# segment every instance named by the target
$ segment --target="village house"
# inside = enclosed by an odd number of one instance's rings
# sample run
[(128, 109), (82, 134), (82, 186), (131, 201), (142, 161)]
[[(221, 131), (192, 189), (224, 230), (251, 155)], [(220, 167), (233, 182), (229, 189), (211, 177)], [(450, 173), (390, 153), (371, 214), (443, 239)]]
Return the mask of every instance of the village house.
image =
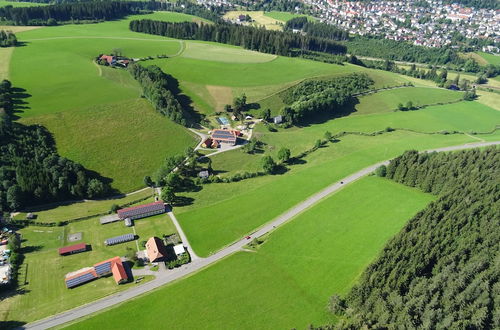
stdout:
[(145, 245), (146, 249), (146, 254), (150, 262), (154, 262), (161, 261), (165, 258), (167, 253), (166, 250), (163, 240), (157, 237), (150, 237)]
[[(236, 130), (234, 130), (216, 129), (212, 131), (211, 139), (216, 142), (220, 144), (221, 143), (232, 145), (236, 145), (238, 136), (241, 136), (241, 132)], [(212, 144), (213, 146), (213, 141)]]

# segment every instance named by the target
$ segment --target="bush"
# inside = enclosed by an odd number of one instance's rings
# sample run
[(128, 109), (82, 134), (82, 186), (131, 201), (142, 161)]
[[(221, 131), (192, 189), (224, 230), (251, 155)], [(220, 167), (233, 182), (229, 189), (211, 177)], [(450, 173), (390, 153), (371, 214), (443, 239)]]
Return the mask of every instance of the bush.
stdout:
[(384, 165), (382, 165), (378, 167), (375, 171), (376, 175), (380, 177), (385, 177), (387, 174), (387, 167)]

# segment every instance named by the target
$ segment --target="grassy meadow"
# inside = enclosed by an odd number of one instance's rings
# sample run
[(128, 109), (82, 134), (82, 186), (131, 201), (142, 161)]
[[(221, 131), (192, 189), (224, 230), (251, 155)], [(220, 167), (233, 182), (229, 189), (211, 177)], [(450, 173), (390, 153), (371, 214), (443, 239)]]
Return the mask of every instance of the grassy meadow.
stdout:
[[(248, 15), (252, 18), (252, 22), (243, 23), (246, 25), (257, 27), (261, 27), (264, 26), (268, 30), (282, 30), (285, 20), (278, 18), (276, 17), (280, 16), (283, 18), (288, 17), (288, 15), (280, 15), (276, 14), (271, 16), (262, 11), (228, 11), (224, 16), (225, 19), (233, 20), (237, 19), (241, 15)], [(288, 18), (290, 19), (294, 17)]]
[(98, 327), (149, 328), (157, 326), (158, 319), (142, 317), (144, 309), (153, 314), (161, 313), (168, 321), (168, 328), (183, 329), (203, 328), (208, 329), (282, 329), (291, 328), (304, 329), (311, 323), (318, 325), (332, 320), (325, 309), (330, 295), (335, 293), (344, 295), (356, 281), (361, 272), (377, 255), (387, 241), (402, 228), (408, 219), (432, 201), (433, 197), (384, 179), (369, 177), (356, 182), (318, 204), (268, 236), (267, 241), (255, 252), (240, 252), (184, 280), (179, 281), (78, 323), (70, 325), (68, 329), (86, 329)]
[(48, 5), (43, 3), (26, 2), (8, 1), (4, 0), (0, 0), (0, 7), (10, 6), (15, 7), (28, 7), (37, 6)]
[(269, 12), (264, 12), (264, 16), (270, 17), (271, 18), (282, 22), (286, 22), (294, 18), (298, 17), (307, 16), (309, 20), (314, 20), (314, 18), (310, 16), (301, 14), (295, 14), (287, 12), (273, 11), (267, 11)]
[(488, 63), (486, 64), (500, 65), (500, 56), (488, 53), (482, 52), (481, 52), (476, 53)]
[[(125, 227), (122, 221), (104, 225), (100, 225), (98, 217), (70, 224), (63, 227), (44, 227), (30, 226), (20, 230), (22, 236), (25, 259), (19, 273), (20, 290), (25, 293), (12, 296), (1, 301), (0, 321), (6, 320), (24, 322), (29, 322), (61, 312), (98, 299), (110, 294), (138, 285), (133, 282), (117, 286), (112, 277), (101, 278), (70, 290), (65, 287), (64, 278), (65, 274), (86, 267), (115, 256), (125, 256), (127, 247), (137, 251), (138, 243), (152, 236), (168, 235), (176, 232), (175, 227), (168, 216), (164, 214), (135, 221), (135, 233), (139, 236), (138, 240), (107, 247), (103, 241), (108, 238), (128, 233), (134, 233), (134, 228)], [(91, 251), (63, 257), (58, 255), (57, 249), (64, 246), (82, 242), (92, 245)], [(67, 242), (67, 235), (75, 233), (83, 233), (82, 240), (77, 242)], [(148, 277), (144, 280), (152, 279)]]

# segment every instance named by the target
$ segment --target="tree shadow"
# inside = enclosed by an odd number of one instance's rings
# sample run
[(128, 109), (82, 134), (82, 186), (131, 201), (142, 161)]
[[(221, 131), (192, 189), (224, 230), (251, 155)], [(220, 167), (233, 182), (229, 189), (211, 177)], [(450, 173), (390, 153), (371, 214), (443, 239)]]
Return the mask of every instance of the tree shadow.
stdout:
[(307, 163), (307, 161), (302, 158), (299, 158), (293, 157), (289, 159), (287, 163), (290, 165), (302, 165)]
[(172, 204), (174, 205), (172, 206), (185, 206), (192, 205), (194, 201), (194, 198), (185, 196), (176, 196), (175, 199)]
[(41, 245), (33, 245), (31, 246), (25, 246), (20, 248), (20, 252), (21, 254), (25, 254), (39, 251), (44, 247)]
[(359, 100), (357, 97), (353, 97), (350, 102), (345, 105), (341, 108), (335, 109), (335, 112), (323, 111), (321, 112), (303, 119), (297, 126), (300, 127), (306, 127), (318, 124), (321, 124), (334, 119), (348, 116), (353, 113), (357, 112), (356, 108), (355, 108), (358, 103), (359, 105)]
[(25, 323), (27, 322), (17, 321), (0, 321), (0, 329), (10, 329), (23, 328), (23, 325), (27, 324)]

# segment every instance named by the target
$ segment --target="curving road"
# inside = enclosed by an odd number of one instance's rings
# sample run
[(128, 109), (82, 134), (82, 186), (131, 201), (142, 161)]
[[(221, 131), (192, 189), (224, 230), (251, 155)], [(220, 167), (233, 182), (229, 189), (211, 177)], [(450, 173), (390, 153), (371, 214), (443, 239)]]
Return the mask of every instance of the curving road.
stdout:
[[(66, 323), (124, 302), (169, 283), (187, 276), (224, 258), (242, 249), (249, 241), (244, 238), (224, 248), (218, 252), (206, 258), (199, 258), (195, 259), (189, 264), (177, 269), (158, 274), (158, 277), (151, 281), (141, 285), (132, 288), (126, 291), (111, 295), (101, 299), (65, 312), (26, 325), (20, 329), (45, 329), (61, 325)], [(275, 228), (285, 223), (297, 215), (348, 184), (371, 173), (378, 167), (383, 164), (388, 164), (390, 161), (384, 161), (372, 165), (359, 171), (332, 184), (307, 199), (260, 228), (250, 235), (252, 239), (267, 234)], [(480, 142), (428, 150), (425, 152), (442, 151), (450, 151), (482, 147), (493, 145), (500, 145), (500, 141), (495, 141), (491, 142)]]

